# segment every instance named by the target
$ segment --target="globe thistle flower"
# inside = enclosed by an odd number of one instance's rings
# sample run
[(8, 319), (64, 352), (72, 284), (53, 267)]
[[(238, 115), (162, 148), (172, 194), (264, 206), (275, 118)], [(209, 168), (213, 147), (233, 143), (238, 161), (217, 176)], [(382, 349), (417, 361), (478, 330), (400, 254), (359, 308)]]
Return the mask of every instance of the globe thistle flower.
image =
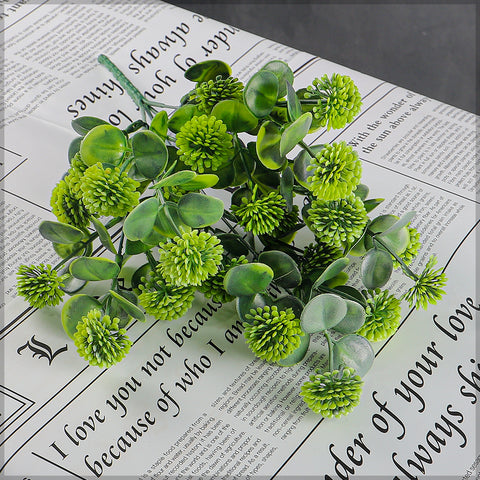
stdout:
[(82, 229), (88, 226), (90, 222), (90, 214), (86, 208), (80, 196), (80, 198), (70, 189), (69, 185), (65, 180), (61, 180), (54, 188), (52, 191), (50, 202), (53, 214), (55, 215), (59, 222), (65, 223), (76, 227)]
[(209, 277), (198, 287), (198, 290), (203, 293), (206, 298), (211, 298), (215, 301), (222, 303), (227, 303), (237, 298), (227, 293), (224, 287), (224, 278), (228, 271), (235, 266), (248, 263), (247, 258), (243, 255), (239, 257), (230, 259), (226, 261), (222, 269), (217, 272), (216, 274)]
[(245, 328), (244, 333), (245, 338), (250, 348), (256, 356), (269, 362), (277, 362), (291, 354), (300, 344), (301, 338), (304, 334), (300, 326), (300, 320), (296, 318), (291, 307), (279, 312), (276, 306), (266, 306), (262, 308), (253, 309), (245, 317), (253, 323), (244, 323)]
[(414, 304), (417, 310), (420, 306), (427, 310), (428, 304), (436, 304), (437, 301), (440, 300), (445, 291), (441, 288), (445, 286), (447, 280), (445, 274), (441, 272), (441, 269), (433, 270), (433, 267), (436, 265), (437, 261), (436, 257), (432, 255), (429, 259), (425, 268), (422, 273), (414, 278), (415, 284), (404, 294), (403, 298), (408, 301), (411, 308)]
[(222, 120), (218, 120), (213, 116), (202, 115), (200, 116), (195, 116), (184, 124), (178, 133), (176, 139), (176, 143), (180, 160), (197, 172), (202, 173), (207, 169), (215, 171), (233, 156), (234, 151), (233, 146), (233, 137), (227, 132), (227, 128)]
[(316, 244), (311, 243), (305, 247), (301, 265), (301, 270), (302, 276), (307, 276), (312, 273), (323, 270), (331, 264), (335, 260), (343, 256), (343, 251), (335, 246), (331, 246), (321, 242), (314, 243)]
[(308, 218), (312, 229), (318, 240), (328, 245), (340, 248), (346, 242), (351, 244), (360, 237), (368, 221), (367, 212), (361, 199), (352, 194), (344, 199), (334, 200), (329, 201), (317, 199), (312, 202), (311, 207), (308, 211)]
[(349, 76), (334, 73), (329, 79), (326, 74), (320, 80), (316, 78), (311, 86), (307, 87), (305, 98), (317, 99), (317, 104), (313, 109), (313, 113), (315, 118), (320, 120), (321, 127), (327, 126), (327, 130), (342, 128), (354, 118), (358, 113), (362, 104), (360, 94), (354, 83)]
[(284, 237), (290, 233), (296, 226), (299, 220), (298, 216), (299, 214), (299, 209), (297, 205), (293, 205), (291, 211), (289, 212), (285, 210), (283, 215), (280, 220), (279, 225), (271, 233), (272, 236), (278, 239)]
[(382, 341), (387, 339), (395, 333), (400, 323), (401, 315), (401, 311), (400, 300), (389, 294), (388, 289), (379, 293), (372, 294), (371, 298), (367, 298), (366, 316), (365, 323), (356, 333), (373, 342)]
[(239, 224), (244, 227), (246, 231), (250, 231), (256, 235), (268, 234), (272, 232), (279, 226), (281, 221), (285, 214), (286, 200), (278, 193), (274, 191), (265, 196), (258, 198), (253, 197), (250, 201), (243, 197), (241, 205), (232, 205), (231, 210), (237, 216)]
[[(410, 264), (417, 255), (422, 245), (420, 241), (420, 235), (416, 229), (408, 227), (409, 237), (409, 242), (405, 250), (398, 255), (406, 265), (410, 265)], [(394, 259), (393, 263), (395, 268), (401, 267), (400, 263)]]
[(77, 330), (74, 336), (74, 342), (77, 348), (79, 355), (87, 360), (90, 365), (104, 368), (108, 368), (122, 360), (129, 351), (132, 344), (126, 335), (126, 329), (119, 327), (119, 318), (112, 318), (108, 315), (102, 315), (101, 311), (97, 309), (92, 309), (87, 315), (82, 317), (81, 321), (77, 325)]
[(342, 370), (335, 370), (331, 372), (326, 372), (322, 374), (318, 372), (310, 376), (310, 380), (302, 385), (300, 394), (305, 402), (314, 413), (319, 413), (324, 417), (330, 418), (334, 416), (338, 418), (342, 415), (347, 415), (354, 407), (358, 405), (360, 399), (363, 383), (361, 379), (352, 368), (345, 368)]
[(351, 147), (344, 142), (328, 144), (311, 160), (311, 165), (306, 169), (314, 172), (308, 179), (311, 183), (311, 189), (313, 194), (317, 197), (326, 200), (334, 200), (344, 198), (351, 194), (360, 182), (362, 168), (357, 152), (353, 151)]
[(68, 276), (67, 274), (59, 276), (57, 272), (49, 265), (42, 264), (36, 265), (21, 265), (18, 270), (17, 277), (17, 288), (18, 294), (24, 297), (32, 307), (38, 308), (42, 308), (48, 305), (54, 306), (59, 304), (65, 292), (60, 288), (64, 286), (64, 281)]
[(87, 209), (92, 215), (105, 216), (122, 217), (132, 210), (138, 204), (140, 193), (135, 190), (141, 184), (129, 177), (117, 167), (110, 167), (104, 168), (99, 162), (89, 167), (85, 172), (81, 179), (81, 189), (83, 193), (83, 201)]
[(197, 286), (202, 284), (208, 277), (217, 273), (218, 268), (222, 261), (223, 248), (218, 238), (206, 232), (198, 232), (196, 229), (191, 231), (183, 233), (181, 237), (177, 236), (171, 241), (160, 244), (159, 251), (159, 259), (160, 269), (163, 276), (168, 282), (174, 285), (181, 286), (193, 285)]
[(242, 100), (243, 94), (243, 83), (232, 77), (224, 78), (217, 76), (215, 80), (210, 80), (202, 83), (195, 89), (195, 93), (190, 98), (198, 102), (197, 107), (200, 111), (209, 114), (215, 105), (222, 100), (231, 99)]
[(88, 167), (82, 160), (79, 151), (72, 159), (71, 165), (64, 179), (73, 195), (77, 196), (78, 198), (82, 197), (81, 183), (81, 179)]
[(140, 304), (148, 314), (158, 319), (171, 321), (178, 318), (185, 314), (191, 307), (194, 299), (195, 292), (195, 288), (190, 286), (176, 286), (168, 284), (162, 276), (158, 267), (155, 271), (150, 273), (146, 278), (142, 278), (143, 284), (138, 285), (141, 292), (138, 298)]

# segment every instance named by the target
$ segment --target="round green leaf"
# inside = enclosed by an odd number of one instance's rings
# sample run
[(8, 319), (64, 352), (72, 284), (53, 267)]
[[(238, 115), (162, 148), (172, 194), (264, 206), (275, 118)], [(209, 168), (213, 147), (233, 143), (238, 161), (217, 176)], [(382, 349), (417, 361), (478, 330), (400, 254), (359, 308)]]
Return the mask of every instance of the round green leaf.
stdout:
[(236, 266), (228, 271), (224, 278), (224, 287), (229, 294), (235, 296), (252, 296), (265, 290), (268, 286), (273, 278), (273, 270), (267, 265), (260, 263), (251, 263)]
[[(410, 240), (408, 229), (395, 215), (382, 215), (372, 220), (372, 221), (368, 226), (368, 230), (379, 235), (378, 235), (383, 243), (385, 243), (388, 248), (397, 254), (403, 252), (408, 245)], [(365, 246), (368, 250), (373, 247), (373, 241), (371, 236), (365, 236)], [(376, 243), (377, 248), (381, 249), (383, 247)], [(396, 228), (398, 224), (400, 228)]]
[(94, 281), (106, 280), (115, 278), (118, 275), (120, 268), (117, 263), (109, 259), (103, 258), (83, 257), (79, 257), (72, 262), (69, 268), (71, 275), (81, 280)]
[(178, 186), (188, 182), (196, 177), (196, 173), (190, 170), (182, 170), (166, 177), (165, 177), (153, 186), (153, 188), (157, 188), (174, 186)]
[(244, 89), (244, 103), (248, 108), (256, 117), (261, 118), (265, 117), (271, 112), (275, 105), (278, 97), (279, 84), (277, 76), (272, 72), (265, 70), (260, 70), (251, 77)]
[(276, 284), (285, 288), (293, 288), (301, 284), (302, 277), (295, 261), (287, 254), (281, 251), (271, 250), (273, 251), (265, 251), (260, 254), (258, 258), (259, 262), (263, 263), (271, 267), (274, 273), (274, 279)]
[(168, 127), (172, 132), (177, 133), (179, 132), (182, 126), (194, 116), (198, 113), (196, 106), (191, 104), (187, 104), (178, 108), (173, 114), (170, 118), (168, 122)]
[(287, 295), (282, 297), (273, 303), (278, 307), (278, 310), (285, 310), (291, 307), (293, 312), (297, 318), (301, 318), (300, 317), (304, 308), (304, 304), (295, 296), (291, 295)]
[[(299, 153), (294, 160), (294, 165), (293, 169), (294, 175), (299, 184), (303, 186), (308, 189), (312, 188), (311, 187), (311, 182), (307, 179), (312, 176), (312, 172), (306, 169), (311, 165), (311, 157), (309, 153), (303, 149)], [(309, 147), (315, 154), (319, 153), (324, 147), (324, 145), (314, 145)]]
[(67, 224), (51, 221), (44, 220), (39, 225), (39, 231), (40, 235), (51, 242), (63, 244), (74, 244), (81, 241), (85, 235), (83, 231), (73, 226)]
[(134, 135), (132, 139), (132, 147), (137, 171), (147, 179), (154, 179), (164, 170), (168, 159), (168, 152), (164, 141), (154, 132), (145, 130)]
[(275, 170), (283, 168), (287, 161), (280, 153), (280, 143), (282, 136), (280, 130), (273, 122), (267, 121), (262, 124), (257, 135), (256, 148), (256, 153), (261, 163), (267, 168), (271, 170)]
[(271, 298), (267, 294), (261, 293), (256, 293), (258, 294), (247, 296), (241, 296), (237, 297), (236, 304), (236, 309), (239, 316), (242, 322), (252, 323), (252, 319), (247, 319), (245, 315), (250, 313), (252, 309), (262, 308), (266, 306), (271, 306), (272, 304)]
[(148, 244), (145, 243), (139, 240), (135, 241), (133, 241), (127, 238), (125, 244), (125, 254), (130, 255), (135, 255), (146, 252), (147, 251), (151, 249), (152, 245)]
[(215, 80), (217, 76), (221, 76), (222, 78), (226, 78), (232, 74), (231, 69), (229, 65), (219, 60), (209, 60), (197, 63), (191, 66), (184, 74), (185, 78), (192, 81), (197, 82), (204, 82), (210, 80)]
[(159, 208), (159, 202), (156, 197), (152, 197), (138, 204), (129, 214), (125, 220), (123, 228), (123, 232), (128, 239), (134, 241), (145, 239), (151, 232), (154, 226)]
[(159, 208), (153, 228), (156, 233), (168, 238), (174, 238), (180, 234), (180, 227), (184, 226), (188, 228), (181, 218), (176, 204), (172, 202), (166, 202)]
[(395, 223), (386, 230), (385, 230), (379, 235), (382, 236), (388, 236), (389, 234), (399, 230), (409, 225), (411, 221), (412, 221), (416, 214), (416, 212), (412, 211), (405, 213), (396, 223)]
[(334, 343), (333, 352), (333, 364), (332, 368), (338, 369), (344, 366), (355, 369), (356, 374), (362, 377), (367, 373), (373, 364), (374, 358), (374, 352), (369, 342), (363, 336), (353, 334), (342, 337), (339, 341)]
[(365, 200), (369, 192), (369, 188), (367, 185), (363, 184), (359, 184), (356, 188), (354, 192), (355, 196), (359, 197), (362, 201)]
[(53, 243), (52, 245), (55, 251), (60, 257), (64, 259), (71, 256), (75, 253), (79, 256), (83, 254), (87, 246), (83, 243), (79, 242), (72, 244), (67, 244)]
[(71, 122), (72, 127), (75, 131), (77, 133), (83, 137), (87, 134), (90, 130), (99, 125), (106, 125), (109, 123), (97, 117), (87, 116), (83, 116), (75, 119)]
[(115, 254), (117, 254), (117, 251), (107, 230), (103, 224), (98, 218), (92, 217), (91, 220), (97, 233), (102, 244), (106, 249)]
[(99, 125), (91, 129), (84, 138), (80, 147), (80, 152), (82, 160), (86, 165), (90, 166), (99, 163), (107, 163), (115, 165), (119, 164), (123, 157), (127, 147), (127, 141), (126, 137), (122, 131), (114, 126), (108, 124), (106, 125)]
[(339, 296), (332, 294), (321, 294), (311, 299), (306, 305), (300, 318), (302, 330), (308, 333), (316, 333), (333, 327), (339, 323), (344, 317), (347, 311), (347, 306), (345, 301)]
[(212, 225), (220, 220), (223, 214), (224, 206), (223, 202), (217, 198), (203, 194), (197, 193), (188, 193), (180, 198), (178, 205), (178, 211), (184, 223), (193, 228), (201, 228)]
[(93, 297), (83, 294), (72, 296), (63, 306), (61, 316), (62, 325), (65, 331), (70, 338), (73, 339), (76, 332), (77, 323), (92, 310), (97, 309), (101, 310), (102, 306), (100, 302)]
[(297, 95), (290, 82), (287, 82), (287, 109), (290, 120), (293, 121), (297, 120), (302, 114), (302, 107)]
[(211, 115), (218, 119), (222, 120), (226, 125), (228, 131), (236, 133), (242, 132), (246, 132), (253, 129), (257, 126), (258, 120), (248, 109), (243, 103), (237, 100), (223, 100), (216, 104), (212, 110)]
[(168, 131), (168, 115), (166, 111), (162, 110), (156, 114), (151, 123), (149, 128), (161, 138), (165, 141)]
[(359, 330), (363, 325), (365, 321), (366, 314), (365, 313), (365, 309), (357, 302), (345, 299), (347, 306), (347, 312), (345, 316), (333, 329), (339, 332), (344, 334), (348, 334), (353, 333)]
[(384, 250), (374, 249), (370, 249), (364, 257), (361, 266), (361, 278), (363, 283), (367, 289), (371, 289), (380, 288), (386, 284), (390, 278), (393, 270), (393, 260), (390, 254)]
[(278, 89), (277, 98), (283, 98), (287, 93), (287, 82), (292, 85), (294, 81), (294, 75), (291, 69), (288, 64), (280, 60), (273, 60), (264, 65), (261, 70), (265, 70), (271, 72), (277, 77), (279, 86)]
[(308, 132), (312, 122), (312, 114), (308, 112), (303, 114), (284, 130), (281, 137), (280, 146), (280, 155), (283, 157), (293, 149), (298, 143), (304, 139)]
[(70, 164), (71, 164), (73, 159), (75, 156), (80, 150), (80, 146), (82, 141), (82, 137), (76, 137), (70, 144), (68, 150), (68, 159)]
[(299, 363), (299, 362), (303, 360), (308, 350), (310, 342), (310, 334), (306, 333), (300, 337), (300, 345), (288, 356), (278, 361), (277, 364), (284, 367), (289, 367)]
[(109, 290), (109, 293), (112, 298), (112, 304), (116, 304), (126, 313), (136, 319), (140, 321), (145, 321), (145, 316), (142, 310), (133, 303), (126, 298), (115, 291)]

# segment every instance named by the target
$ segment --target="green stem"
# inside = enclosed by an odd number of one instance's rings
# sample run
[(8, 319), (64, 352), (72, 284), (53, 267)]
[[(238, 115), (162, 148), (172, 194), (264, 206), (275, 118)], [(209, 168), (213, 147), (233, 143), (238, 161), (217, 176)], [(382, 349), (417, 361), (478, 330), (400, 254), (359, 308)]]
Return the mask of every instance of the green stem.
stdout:
[(235, 133), (234, 136), (235, 144), (239, 151), (240, 156), (245, 172), (246, 172), (250, 182), (251, 182), (250, 188), (252, 188), (252, 187), (255, 183), (247, 166), (245, 159), (243, 155), (242, 148), (240, 144), (240, 142), (238, 138), (238, 134)]
[(328, 354), (328, 369), (330, 372), (333, 371), (333, 343), (330, 335), (327, 330), (324, 330), (323, 332), (327, 340), (329, 353)]
[(316, 158), (316, 154), (313, 151), (305, 142), (301, 141), (297, 144), (299, 145), (306, 151), (307, 151), (312, 158)]
[(145, 253), (147, 257), (150, 267), (151, 265), (152, 270), (155, 270), (157, 263), (150, 250), (147, 250)]
[(258, 254), (255, 249), (250, 246), (248, 242), (247, 242), (240, 236), (236, 230), (236, 227), (231, 224), (225, 217), (226, 216), (222, 215), (222, 220), (229, 229), (231, 231), (238, 235), (239, 240), (252, 254), (255, 260), (256, 259), (258, 258)]
[(376, 242), (382, 246), (387, 252), (391, 254), (400, 265), (405, 274), (415, 281), (418, 281), (418, 277), (404, 262), (395, 252), (391, 251), (387, 245), (380, 239), (379, 240), (378, 236), (373, 235), (372, 238), (373, 242)]

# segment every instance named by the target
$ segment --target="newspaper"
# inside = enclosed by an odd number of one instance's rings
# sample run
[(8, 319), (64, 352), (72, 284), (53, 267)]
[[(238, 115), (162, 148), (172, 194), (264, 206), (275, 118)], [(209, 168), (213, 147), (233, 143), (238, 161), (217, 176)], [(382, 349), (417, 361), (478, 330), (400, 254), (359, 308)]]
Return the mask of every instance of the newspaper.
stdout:
[[(4, 251), (1, 262), (3, 296), (0, 306), (4, 319), (0, 337), (5, 368), (0, 388), (3, 405), (0, 417), (0, 473), (10, 479), (61, 478), (273, 478), (309, 476), (325, 479), (371, 478), (376, 474), (391, 478), (476, 478), (479, 462), (477, 403), (480, 392), (480, 365), (476, 352), (477, 322), (480, 298), (475, 276), (479, 185), (476, 116), (416, 93), (162, 2), (114, 2), (105, 0), (87, 4), (46, 1), (13, 0), (2, 3), (5, 96), (2, 108), (2, 215)], [(126, 359), (108, 370), (91, 367), (78, 356), (73, 343), (62, 330), (59, 308), (32, 309), (15, 292), (15, 273), (21, 263), (56, 263), (56, 254), (36, 230), (40, 220), (55, 220), (49, 203), (51, 191), (67, 167), (66, 151), (74, 135), (69, 122), (82, 115), (97, 116), (123, 128), (140, 115), (118, 82), (95, 59), (100, 52), (108, 55), (150, 100), (175, 103), (191, 85), (182, 75), (192, 63), (217, 58), (231, 64), (234, 75), (243, 81), (270, 59), (284, 59), (295, 73), (295, 88), (305, 87), (316, 77), (335, 72), (351, 76), (363, 96), (362, 112), (344, 130), (321, 130), (305, 138), (311, 144), (343, 140), (356, 149), (363, 163), (362, 181), (370, 186), (370, 196), (386, 198), (377, 213), (417, 211), (412, 225), (422, 234), (423, 248), (413, 267), (423, 268), (431, 254), (436, 254), (449, 279), (444, 298), (428, 310), (410, 311), (404, 303), (402, 325), (391, 339), (376, 346), (376, 362), (366, 377), (361, 402), (346, 418), (327, 420), (308, 410), (299, 395), (300, 388), (327, 351), (320, 338), (314, 338), (306, 360), (292, 368), (277, 367), (253, 358), (243, 339), (234, 303), (221, 304), (197, 296), (190, 312), (174, 322), (149, 321), (130, 325), (127, 333), (134, 344)], [(394, 294), (406, 291), (405, 278), (398, 274), (389, 287)]]

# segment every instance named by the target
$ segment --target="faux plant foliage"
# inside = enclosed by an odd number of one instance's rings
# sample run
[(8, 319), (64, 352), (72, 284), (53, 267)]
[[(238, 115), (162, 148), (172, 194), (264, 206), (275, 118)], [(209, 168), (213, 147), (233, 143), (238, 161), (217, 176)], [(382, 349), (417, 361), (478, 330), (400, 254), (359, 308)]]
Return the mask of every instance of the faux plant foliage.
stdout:
[[(311, 338), (322, 334), (327, 340), (328, 367), (324, 372), (314, 366), (300, 393), (310, 409), (327, 417), (345, 415), (359, 403), (364, 376), (375, 359), (370, 342), (384, 341), (394, 334), (400, 323), (400, 300), (404, 298), (415, 308), (425, 307), (440, 300), (446, 280), (442, 269), (434, 270), (436, 259), (432, 256), (422, 272), (416, 274), (409, 266), (421, 248), (419, 234), (412, 226), (414, 211), (397, 218), (395, 213), (375, 216), (374, 210), (383, 200), (369, 197), (368, 187), (361, 183), (361, 163), (356, 152), (343, 142), (309, 146), (305, 136), (319, 128), (344, 128), (359, 112), (362, 98), (351, 78), (339, 74), (313, 79), (311, 85), (295, 90), (293, 73), (285, 61), (270, 61), (244, 83), (233, 77), (231, 68), (219, 59), (195, 64), (184, 75), (194, 84), (175, 107), (148, 101), (103, 54), (98, 58), (123, 86), (138, 107), (143, 117), (122, 130), (96, 117), (80, 117), (71, 122), (76, 135), (68, 150), (69, 168), (52, 192), (51, 205), (57, 221), (43, 221), (38, 228), (62, 259), (57, 265), (22, 265), (18, 272), (18, 292), (36, 309), (63, 303), (60, 318), (66, 334), (74, 341), (80, 355), (93, 366), (108, 368), (120, 362), (132, 347), (125, 328), (131, 321), (176, 320), (191, 307), (196, 290), (219, 303), (235, 301), (246, 342), (255, 356), (284, 368), (300, 363), (312, 348)], [(385, 289), (395, 268), (411, 280), (412, 286), (399, 299)], [(345, 270), (351, 262), (358, 262), (364, 289), (348, 285), (349, 277)], [(110, 254), (109, 258), (93, 256), (93, 242), (98, 240)], [(120, 241), (113, 242), (111, 228), (122, 223)], [(98, 285), (97, 295), (81, 293), (85, 284)], [(221, 201), (214, 192), (223, 189), (230, 193), (230, 201)], [(139, 264), (128, 282), (124, 282), (125, 270)], [(271, 286), (282, 293), (274, 298), (269, 292)]]

